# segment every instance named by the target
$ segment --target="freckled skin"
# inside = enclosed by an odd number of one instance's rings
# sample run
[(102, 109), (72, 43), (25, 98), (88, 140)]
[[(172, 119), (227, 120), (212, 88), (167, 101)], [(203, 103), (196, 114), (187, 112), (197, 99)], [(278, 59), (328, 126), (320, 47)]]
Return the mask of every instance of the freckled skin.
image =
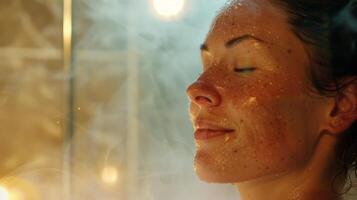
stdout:
[[(216, 17), (204, 42), (209, 51), (202, 51), (203, 74), (188, 88), (188, 93), (191, 99), (190, 110), (190, 115), (193, 122), (198, 118), (208, 119), (227, 128), (236, 130), (226, 142), (223, 136), (206, 141), (196, 141), (195, 171), (201, 179), (209, 182), (228, 183), (236, 183), (286, 172), (303, 166), (310, 158), (318, 133), (317, 119), (321, 118), (320, 100), (308, 95), (307, 88), (310, 84), (306, 75), (307, 71), (308, 57), (302, 42), (295, 37), (286, 21), (286, 14), (266, 1), (260, 1), (254, 9), (250, 9), (248, 1), (242, 1), (241, 6), (232, 6), (225, 9)], [(250, 34), (264, 41), (246, 40), (230, 48), (225, 47), (225, 43), (231, 39), (246, 34)], [(215, 94), (219, 99), (219, 103), (213, 106), (194, 101), (197, 95), (209, 98)], [(255, 67), (255, 71), (244, 73), (238, 73), (233, 70), (237, 67)]]

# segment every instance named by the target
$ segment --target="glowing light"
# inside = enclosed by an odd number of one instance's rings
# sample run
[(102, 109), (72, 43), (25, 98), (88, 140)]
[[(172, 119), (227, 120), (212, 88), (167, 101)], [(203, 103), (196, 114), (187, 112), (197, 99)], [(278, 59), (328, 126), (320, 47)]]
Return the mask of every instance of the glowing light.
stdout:
[(9, 200), (9, 193), (7, 189), (1, 186), (0, 187), (0, 200)]
[(39, 194), (35, 187), (33, 183), (25, 180), (20, 179), (16, 177), (8, 177), (1, 179), (0, 188), (0, 200), (30, 200), (39, 199)]
[(169, 19), (178, 16), (183, 10), (185, 4), (185, 0), (152, 0), (152, 5), (156, 13), (161, 17)]
[(23, 200), (25, 199), (24, 195), (21, 191), (14, 189), (12, 190), (11, 190), (10, 194), (10, 198), (8, 199), (13, 200)]
[(103, 168), (102, 172), (101, 177), (104, 183), (109, 184), (107, 185), (112, 185), (116, 183), (118, 180), (118, 171), (115, 167), (111, 166), (107, 166)]

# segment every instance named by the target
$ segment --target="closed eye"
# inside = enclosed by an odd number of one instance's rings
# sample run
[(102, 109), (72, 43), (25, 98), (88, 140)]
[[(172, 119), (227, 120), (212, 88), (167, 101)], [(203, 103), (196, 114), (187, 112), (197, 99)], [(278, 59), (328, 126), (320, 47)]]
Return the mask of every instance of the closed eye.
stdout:
[(256, 70), (256, 68), (249, 67), (243, 68), (239, 67), (241, 68), (236, 67), (235, 69), (234, 67), (234, 71), (240, 73), (245, 73), (252, 72)]

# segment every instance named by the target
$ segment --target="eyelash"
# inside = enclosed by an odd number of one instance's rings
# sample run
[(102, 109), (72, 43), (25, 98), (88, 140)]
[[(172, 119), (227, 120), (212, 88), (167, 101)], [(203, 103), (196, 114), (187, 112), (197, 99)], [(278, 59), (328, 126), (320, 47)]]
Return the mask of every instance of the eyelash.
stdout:
[(234, 71), (238, 73), (245, 73), (252, 72), (256, 70), (257, 69), (252, 67), (240, 68), (236, 67), (235, 69), (234, 67)]

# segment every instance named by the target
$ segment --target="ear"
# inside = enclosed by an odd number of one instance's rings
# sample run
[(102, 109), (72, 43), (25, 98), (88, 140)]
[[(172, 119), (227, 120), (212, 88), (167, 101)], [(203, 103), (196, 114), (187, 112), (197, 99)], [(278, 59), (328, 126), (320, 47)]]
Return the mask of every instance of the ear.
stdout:
[(336, 96), (333, 103), (332, 110), (330, 105), (330, 114), (325, 124), (324, 130), (325, 128), (329, 133), (334, 134), (338, 134), (343, 132), (351, 126), (353, 122), (357, 119), (357, 84), (355, 83), (351, 83), (346, 87), (338, 94)]

